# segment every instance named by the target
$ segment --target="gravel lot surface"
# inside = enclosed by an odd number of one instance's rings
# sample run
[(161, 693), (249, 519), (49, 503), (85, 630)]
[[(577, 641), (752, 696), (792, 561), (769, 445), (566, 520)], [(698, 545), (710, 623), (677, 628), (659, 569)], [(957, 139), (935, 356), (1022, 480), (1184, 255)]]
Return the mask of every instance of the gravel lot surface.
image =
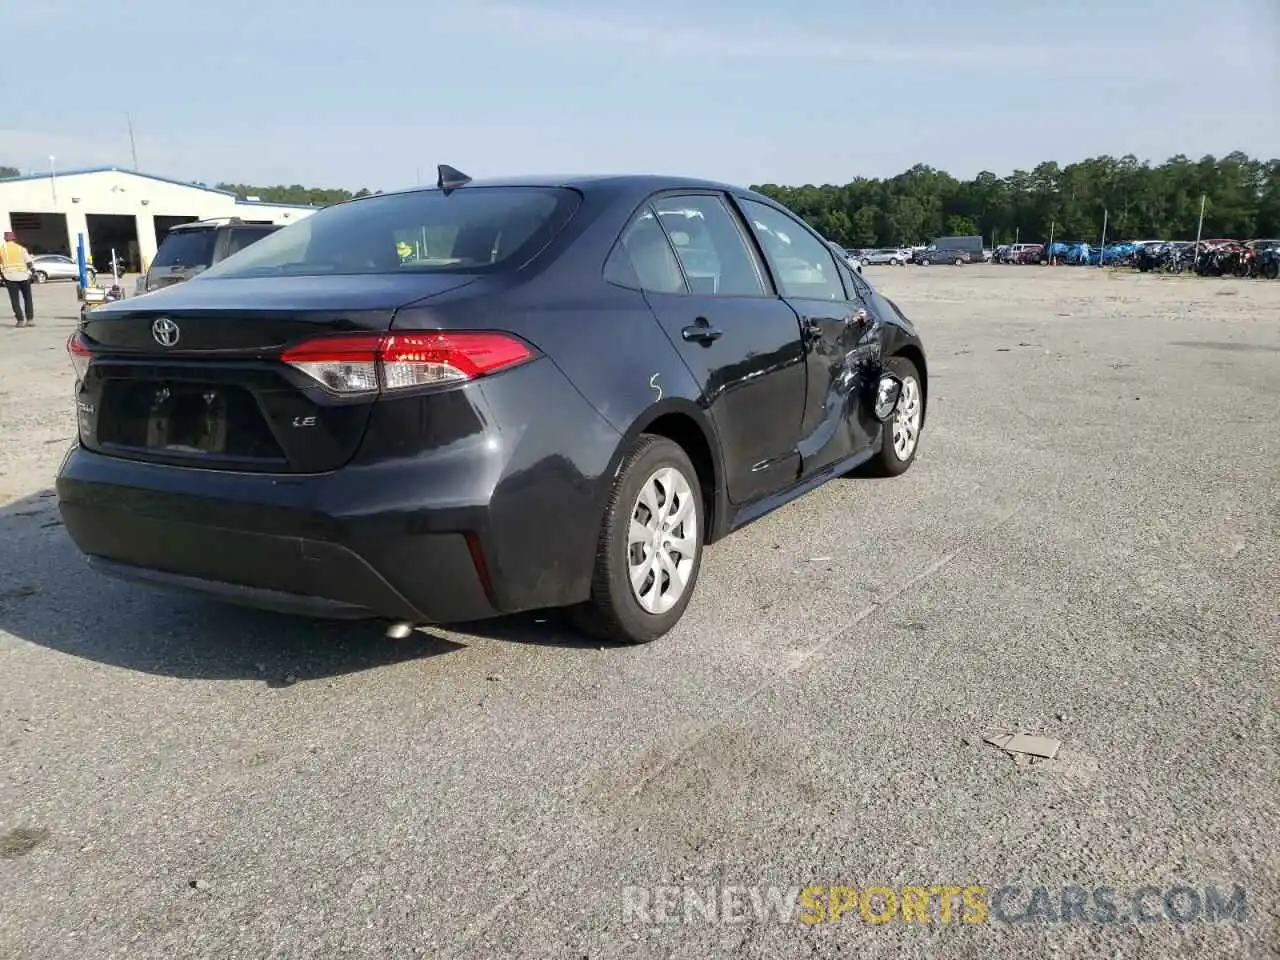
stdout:
[[(77, 312), (70, 285), (37, 287), (38, 328), (0, 328), (0, 958), (542, 957), (1247, 957), (1275, 956), (1280, 939), (1280, 751), (1276, 651), (1280, 633), (1280, 282), (1119, 275), (1096, 269), (975, 266), (867, 270), (920, 326), (931, 359), (931, 408), (917, 465), (897, 481), (838, 480), (708, 550), (695, 600), (678, 630), (646, 649), (597, 649), (548, 614), (388, 641), (372, 626), (319, 624), (219, 606), (101, 579), (86, 569), (58, 521), (51, 483), (75, 430), (65, 341)], [(855, 907), (838, 924), (641, 917), (624, 913), (625, 886), (778, 885), (1021, 887), (1004, 914), (1024, 914), (1033, 887), (1116, 888), (1118, 922), (962, 922), (867, 922)], [(1134, 922), (1126, 897), (1141, 886), (1246, 889), (1244, 917), (1171, 922), (1157, 893), (1145, 900), (1154, 922)], [(1040, 732), (1063, 741), (1058, 758), (1023, 765), (981, 739), (993, 730)]]

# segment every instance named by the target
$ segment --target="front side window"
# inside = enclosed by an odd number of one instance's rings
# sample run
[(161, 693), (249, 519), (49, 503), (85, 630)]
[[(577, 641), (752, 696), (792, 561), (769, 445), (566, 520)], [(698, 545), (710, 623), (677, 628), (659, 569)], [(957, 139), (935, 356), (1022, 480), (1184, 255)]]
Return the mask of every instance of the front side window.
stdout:
[(782, 295), (789, 297), (828, 300), (845, 299), (844, 287), (838, 274), (836, 264), (829, 248), (795, 219), (770, 206), (755, 201), (739, 200), (750, 226), (772, 264)]
[(425, 190), (369, 197), (325, 208), (244, 248), (206, 273), (205, 277), (238, 278), (282, 275), (305, 276), (406, 273), (486, 273), (518, 268), (546, 246), (575, 213), (582, 198), (576, 191), (561, 188), (476, 186), (451, 191)]
[(662, 196), (652, 204), (679, 258), (692, 293), (728, 296), (763, 296), (766, 291), (759, 267), (746, 245), (741, 231), (720, 199), (709, 195)]

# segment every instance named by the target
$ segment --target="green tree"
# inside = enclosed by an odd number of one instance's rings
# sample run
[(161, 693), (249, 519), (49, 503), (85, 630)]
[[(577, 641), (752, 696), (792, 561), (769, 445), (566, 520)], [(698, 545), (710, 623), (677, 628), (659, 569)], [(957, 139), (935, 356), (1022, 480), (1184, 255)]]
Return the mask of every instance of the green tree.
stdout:
[(8, 166), (0, 165), (0, 179), (16, 177), (20, 176), (20, 172), (18, 168)]
[(1280, 159), (1258, 160), (1236, 152), (1194, 160), (1179, 154), (1157, 165), (1134, 156), (1099, 156), (1064, 165), (1051, 161), (1001, 176), (987, 170), (966, 181), (921, 163), (887, 180), (857, 177), (842, 185), (764, 185), (754, 188), (791, 208), (829, 238), (848, 245), (870, 247), (923, 242), (943, 234), (981, 234), (988, 242), (1047, 241), (1051, 230), (1058, 240), (1099, 242), (1105, 214), (1109, 239), (1195, 239), (1202, 195), (1205, 199), (1205, 237), (1280, 238)]
[(298, 184), (288, 186), (280, 185), (263, 187), (241, 184), (219, 183), (216, 188), (234, 193), (240, 199), (255, 197), (261, 201), (271, 203), (325, 206), (349, 200), (355, 197), (369, 195), (370, 191), (366, 187), (354, 192), (344, 189), (304, 187)]

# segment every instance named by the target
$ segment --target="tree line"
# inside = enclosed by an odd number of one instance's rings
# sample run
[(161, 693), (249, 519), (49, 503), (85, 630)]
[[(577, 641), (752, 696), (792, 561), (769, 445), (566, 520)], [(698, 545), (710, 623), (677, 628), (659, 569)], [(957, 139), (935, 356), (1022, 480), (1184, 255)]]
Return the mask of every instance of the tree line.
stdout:
[[(1203, 237), (1244, 239), (1280, 237), (1280, 159), (1257, 160), (1235, 151), (1220, 158), (1206, 156), (1197, 161), (1180, 154), (1156, 166), (1130, 155), (1121, 157), (1101, 156), (1062, 166), (1049, 160), (1028, 171), (1018, 169), (1003, 177), (987, 170), (966, 181), (922, 163), (890, 179), (858, 177), (843, 185), (783, 186), (771, 183), (752, 186), (794, 210), (828, 238), (849, 248), (920, 244), (940, 235), (982, 235), (987, 243), (1049, 240), (1100, 242), (1105, 216), (1108, 237), (1118, 240), (1159, 239), (1195, 239), (1202, 195), (1205, 199)], [(222, 183), (217, 187), (270, 202), (327, 204), (370, 194), (367, 188), (356, 191), (285, 186), (263, 187)]]
[(372, 193), (367, 187), (353, 192), (345, 189), (327, 188), (311, 188), (298, 185), (255, 186), (242, 184), (218, 183), (215, 188), (233, 193), (240, 199), (254, 197), (264, 202), (273, 203), (325, 206), (368, 195)]
[[(1052, 160), (1002, 177), (987, 170), (966, 181), (922, 163), (889, 179), (858, 177), (843, 185), (753, 186), (794, 210), (831, 240), (852, 248), (919, 244), (940, 235), (982, 235), (988, 244), (1055, 239), (1098, 243), (1106, 216), (1108, 237), (1118, 240), (1194, 239), (1204, 196), (1204, 238), (1280, 238), (1280, 159), (1257, 160), (1235, 151), (1220, 158), (1206, 156), (1196, 161), (1180, 154), (1156, 166), (1131, 156), (1101, 156), (1062, 166)], [(216, 188), (267, 202), (324, 206), (381, 191), (218, 183)], [(0, 178), (18, 175), (18, 169), (0, 165)]]
[(1130, 155), (1122, 157), (1101, 156), (1062, 166), (1051, 161), (1001, 177), (987, 170), (966, 181), (921, 163), (890, 179), (857, 178), (843, 185), (784, 186), (765, 184), (752, 187), (794, 210), (828, 238), (847, 247), (873, 247), (917, 244), (942, 235), (982, 235), (988, 244), (1022, 241), (1043, 242), (1050, 239), (1099, 243), (1105, 219), (1107, 237), (1117, 240), (1194, 239), (1204, 196), (1204, 238), (1280, 238), (1280, 158), (1261, 162), (1235, 151), (1219, 159), (1208, 155), (1197, 161), (1179, 154), (1156, 166)]

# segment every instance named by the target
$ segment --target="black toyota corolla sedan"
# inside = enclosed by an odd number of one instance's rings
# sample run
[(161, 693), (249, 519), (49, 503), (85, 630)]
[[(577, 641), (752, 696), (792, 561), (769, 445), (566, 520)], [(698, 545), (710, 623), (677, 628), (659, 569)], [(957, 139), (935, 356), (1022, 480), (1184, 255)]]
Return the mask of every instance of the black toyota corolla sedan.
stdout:
[(690, 603), (705, 546), (825, 482), (855, 471), (899, 475), (915, 460), (928, 397), (926, 360), (918, 334), (900, 310), (858, 276), (799, 218), (764, 196), (733, 186), (671, 177), (615, 176), (476, 181), (443, 166), (436, 187), (379, 194), (331, 206), (244, 249), (188, 283), (105, 306), (88, 314), (67, 345), (75, 368), (79, 436), (59, 470), (56, 493), (67, 530), (94, 567), (109, 575), (269, 609), (323, 617), (385, 619), (400, 636), (416, 625), (464, 622), (531, 609), (566, 607), (580, 628), (602, 639), (644, 643), (666, 634)]

